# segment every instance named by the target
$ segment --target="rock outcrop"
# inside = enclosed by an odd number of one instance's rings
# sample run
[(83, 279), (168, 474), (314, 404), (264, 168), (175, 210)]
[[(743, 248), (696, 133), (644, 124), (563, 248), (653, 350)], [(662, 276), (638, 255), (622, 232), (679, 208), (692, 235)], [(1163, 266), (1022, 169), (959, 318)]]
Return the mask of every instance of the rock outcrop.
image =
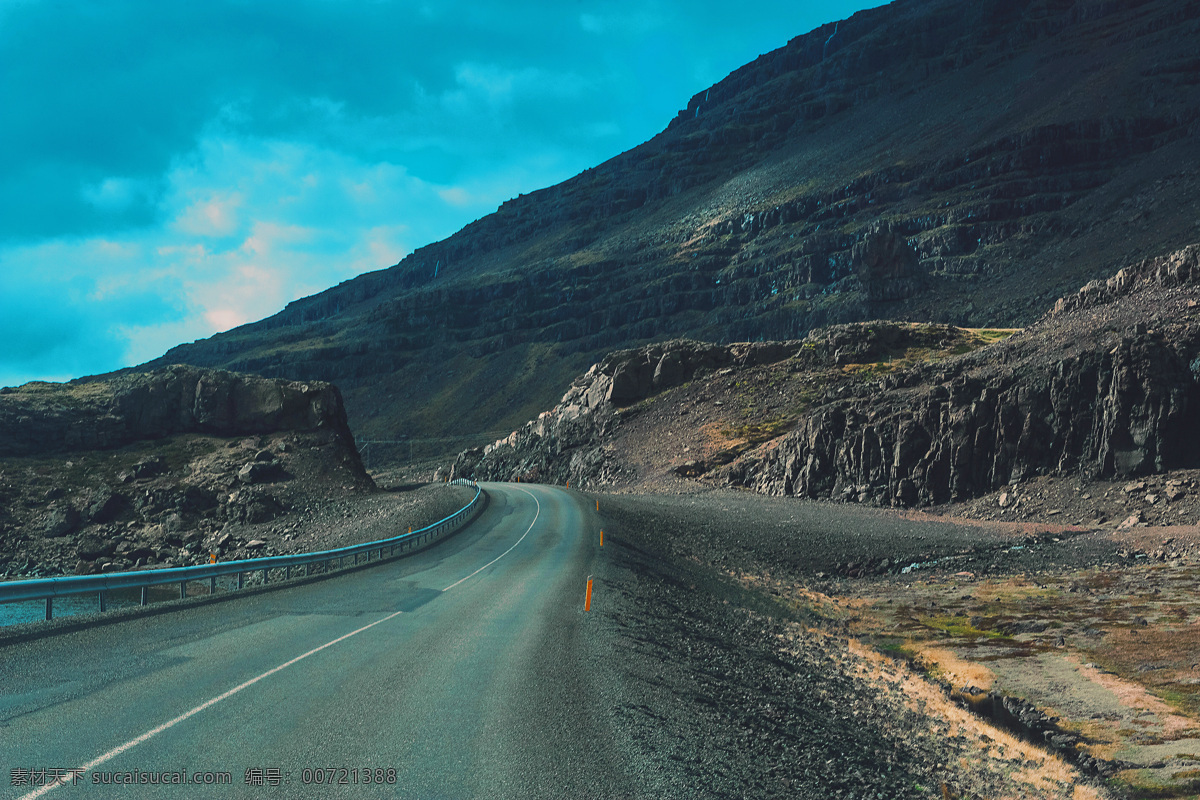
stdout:
[[(345, 496), (372, 492), (376, 487), (363, 468), (336, 386), (322, 383), (292, 383), (181, 365), (153, 372), (65, 384), (34, 383), (0, 391), (0, 577), (51, 575), (203, 563), (209, 559), (247, 557), (252, 550), (249, 533), (290, 514), (292, 518)], [(274, 529), (272, 540), (291, 535)]]
[(329, 429), (353, 442), (340, 394), (336, 386), (321, 382), (298, 383), (180, 365), (175, 365), (151, 372), (123, 374), (107, 380), (77, 381), (67, 385), (38, 383), (0, 390), (0, 457), (116, 448), (141, 440), (157, 439), (180, 433), (202, 433), (220, 436), (242, 436), (280, 432)]
[(876, 360), (899, 330), (894, 324), (836, 327), (797, 342), (718, 347), (689, 341), (615, 353), (577, 380), (555, 409), (487, 449), (461, 455), (454, 469), (482, 477), (509, 478), (523, 470), (547, 479), (601, 482), (629, 472), (628, 457), (613, 451), (608, 433), (616, 409), (688, 380), (701, 371), (785, 358), (803, 370), (865, 364), (869, 369), (833, 373), (789, 432), (715, 470), (692, 462), (691, 474), (706, 473), (706, 479), (776, 495), (826, 497), (885, 505), (924, 505), (977, 496), (1037, 475), (1131, 476), (1200, 465), (1200, 249), (1199, 245), (1124, 269), (1109, 281), (1095, 282), (1061, 301), (1036, 324), (1005, 340), (970, 353), (892, 371)]
[(505, 438), (483, 448), (473, 448), (460, 453), (450, 471), (450, 477), (509, 480), (519, 477), (554, 482), (574, 481), (576, 485), (594, 485), (621, 481), (629, 472), (606, 444), (615, 411), (714, 371), (772, 363), (796, 355), (802, 347), (802, 342), (743, 343), (725, 346), (686, 340), (676, 340), (641, 348), (614, 352), (574, 381), (558, 405)]

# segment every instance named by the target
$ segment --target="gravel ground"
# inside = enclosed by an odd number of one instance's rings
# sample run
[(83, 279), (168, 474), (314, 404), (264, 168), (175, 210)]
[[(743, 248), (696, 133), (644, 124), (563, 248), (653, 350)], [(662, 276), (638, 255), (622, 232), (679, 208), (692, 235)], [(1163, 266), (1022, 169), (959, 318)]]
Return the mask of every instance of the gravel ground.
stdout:
[(343, 499), (316, 503), (295, 515), (290, 515), (276, 522), (233, 530), (234, 534), (246, 538), (256, 537), (268, 542), (268, 552), (292, 553), (335, 548), (396, 536), (409, 528), (418, 529), (450, 516), (468, 503), (475, 494), (474, 487), (438, 484), (406, 485), (363, 496), (349, 496)]
[[(1094, 798), (1107, 796), (1054, 757), (981, 723), (907, 668), (858, 647), (813, 612), (746, 588), (728, 574), (776, 563), (779, 569), (810, 574), (861, 553), (951, 552), (963, 546), (966, 533), (978, 540), (980, 529), (896, 518), (862, 509), (741, 496), (732, 492), (715, 492), (685, 497), (599, 496), (606, 543), (597, 597), (613, 598), (597, 604), (600, 640), (611, 643), (608, 668), (621, 689), (612, 707), (616, 725), (628, 732), (626, 755), (646, 777), (648, 797), (925, 798), (929, 797)], [(1065, 548), (1059, 557), (1081, 561), (1105, 556), (1102, 547)]]
[(765, 497), (745, 492), (717, 489), (688, 495), (599, 495), (605, 514), (624, 529), (639, 529), (656, 550), (678, 560), (693, 560), (732, 573), (751, 572), (806, 579), (863, 574), (901, 573), (904, 568), (917, 563), (916, 571), (969, 569), (977, 574), (1074, 568), (1119, 561), (1120, 544), (1101, 534), (1049, 525), (950, 521), (916, 513), (904, 514), (852, 504)]

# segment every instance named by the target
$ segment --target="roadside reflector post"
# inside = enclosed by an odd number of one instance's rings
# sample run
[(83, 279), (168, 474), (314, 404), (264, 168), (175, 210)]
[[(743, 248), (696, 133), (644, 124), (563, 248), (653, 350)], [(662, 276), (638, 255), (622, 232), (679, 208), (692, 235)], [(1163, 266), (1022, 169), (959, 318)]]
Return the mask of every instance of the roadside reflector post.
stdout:
[(216, 554), (214, 553), (210, 553), (209, 562), (210, 563), (216, 563), (217, 559)]
[(590, 611), (593, 584), (593, 580), (590, 575), (587, 580), (587, 585), (585, 599), (585, 611)]

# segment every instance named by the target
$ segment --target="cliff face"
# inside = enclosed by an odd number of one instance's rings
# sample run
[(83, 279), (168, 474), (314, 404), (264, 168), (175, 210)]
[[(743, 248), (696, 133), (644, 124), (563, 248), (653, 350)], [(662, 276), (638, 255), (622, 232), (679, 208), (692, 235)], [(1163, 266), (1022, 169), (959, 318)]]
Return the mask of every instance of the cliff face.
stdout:
[(181, 365), (149, 373), (129, 374), (109, 380), (64, 384), (32, 383), (0, 394), (0, 577), (85, 573), (206, 563), (213, 555), (226, 560), (288, 550), (300, 516), (309, 517), (346, 496), (372, 492), (376, 486), (364, 470), (336, 386), (320, 383), (298, 384)]
[(807, 392), (801, 410), (786, 424), (791, 430), (732, 458), (687, 462), (676, 471), (769, 494), (835, 498), (886, 505), (921, 505), (973, 497), (1037, 475), (1079, 475), (1091, 478), (1125, 477), (1200, 465), (1200, 245), (1144, 262), (1064, 298), (1034, 325), (1001, 341), (955, 356), (954, 331), (930, 329), (924, 334), (950, 336), (951, 350), (896, 369), (882, 354), (896, 352), (897, 337), (915, 335), (887, 324), (816, 331), (806, 341), (719, 348), (691, 343), (615, 353), (576, 382), (553, 411), (485, 450), (461, 454), (454, 469), (481, 477), (510, 479), (523, 470), (582, 485), (636, 480), (638, 457), (614, 444), (614, 421), (621, 418), (621, 407), (724, 366), (735, 384), (737, 372), (755, 363), (777, 363), (804, 376), (788, 389), (793, 395)]
[(179, 365), (156, 371), (123, 375), (108, 381), (80, 382), (69, 385), (31, 383), (19, 388), (0, 390), (0, 429), (6, 432), (0, 443), (0, 457), (34, 455), (75, 450), (102, 450), (183, 433), (202, 433), (228, 437), (281, 432), (328, 429), (342, 436), (354, 448), (339, 390), (328, 383), (297, 383)]
[(901, 0), (797, 37), (692, 98), (666, 130), (652, 140), (562, 184), (508, 201), (494, 213), (380, 271), (294, 303), (270, 319), (174, 349), (156, 364), (183, 362), (295, 379), (333, 380), (343, 389), (355, 429), (368, 435), (453, 436), (517, 425), (555, 400), (555, 389), (607, 352), (679, 336), (715, 341), (801, 338), (813, 327), (878, 318), (929, 320), (963, 326), (1027, 325), (1059, 297), (1126, 264), (1172, 252), (1195, 239), (1200, 196), (1200, 87), (1195, 58), (1200, 9), (1192, 0), (982, 0)]
[(621, 484), (637, 478), (631, 464), (616, 453), (610, 442), (624, 408), (703, 376), (782, 361), (801, 353), (802, 342), (741, 343), (727, 346), (677, 339), (666, 343), (612, 353), (575, 380), (557, 406), (500, 440), (484, 447), (470, 449), (458, 454), (448, 477), (474, 477), (481, 480), (514, 480), (518, 478), (561, 483), (570, 481), (579, 486)]

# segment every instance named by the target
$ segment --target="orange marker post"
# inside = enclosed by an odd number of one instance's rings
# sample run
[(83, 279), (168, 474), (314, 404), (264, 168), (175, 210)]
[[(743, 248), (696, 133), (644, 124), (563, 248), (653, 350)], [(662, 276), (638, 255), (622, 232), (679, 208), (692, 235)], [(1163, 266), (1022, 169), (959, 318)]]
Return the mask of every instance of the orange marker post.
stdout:
[(599, 509), (599, 502), (597, 498), (596, 503), (596, 510), (598, 513)]
[(585, 599), (585, 611), (589, 611), (591, 603), (593, 580), (590, 575), (587, 580), (587, 585)]
[(599, 546), (603, 546), (604, 533), (603, 530), (600, 530), (600, 542)]

